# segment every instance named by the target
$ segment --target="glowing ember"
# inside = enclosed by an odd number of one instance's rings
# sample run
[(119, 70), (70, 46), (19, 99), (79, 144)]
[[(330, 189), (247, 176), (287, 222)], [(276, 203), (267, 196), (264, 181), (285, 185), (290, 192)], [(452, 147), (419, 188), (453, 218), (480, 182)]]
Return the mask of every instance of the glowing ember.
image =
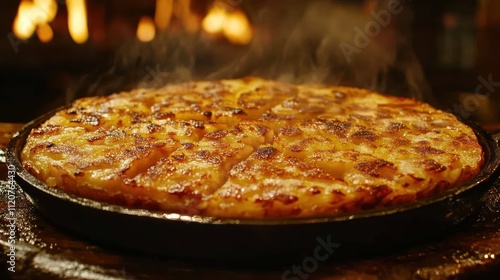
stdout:
[(210, 34), (223, 34), (231, 43), (238, 44), (247, 44), (251, 41), (253, 34), (252, 29), (248, 20), (244, 13), (240, 11), (229, 12), (219, 6), (212, 7), (207, 15), (202, 22), (202, 26), (205, 31)]
[(69, 32), (72, 38), (76, 43), (81, 44), (87, 41), (88, 37), (87, 20), (87, 13), (86, 9), (85, 0), (66, 0), (67, 7), (68, 11), (68, 22)]
[(53, 37), (53, 32), (51, 27), (47, 24), (41, 24), (43, 25), (39, 25), (36, 31), (37, 35), (39, 39), (42, 43), (47, 43), (51, 41)]
[(154, 39), (155, 35), (155, 26), (153, 20), (149, 17), (145, 16), (140, 19), (137, 30), (137, 37), (140, 41), (144, 42), (148, 42)]
[(166, 30), (168, 27), (171, 19), (172, 13), (173, 4), (173, 0), (157, 0), (156, 4), (155, 17), (155, 23), (159, 30)]

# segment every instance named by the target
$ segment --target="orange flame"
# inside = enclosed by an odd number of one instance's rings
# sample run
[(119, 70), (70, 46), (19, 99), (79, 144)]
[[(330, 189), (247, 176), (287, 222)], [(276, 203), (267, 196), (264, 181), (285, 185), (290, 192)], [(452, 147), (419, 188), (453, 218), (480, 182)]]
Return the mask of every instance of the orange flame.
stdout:
[(53, 0), (36, 0), (32, 1), (26, 0), (22, 0), (19, 6), (17, 15), (14, 21), (13, 27), (13, 31), (16, 36), (21, 39), (25, 40), (31, 37), (35, 31), (38, 25), (43, 25), (52, 21), (57, 13), (57, 3)]
[(35, 30), (36, 26), (31, 16), (31, 12), (33, 5), (32, 1), (22, 0), (19, 6), (17, 15), (14, 21), (13, 30), (14, 34), (20, 39), (25, 40), (32, 36), (32, 35)]
[(228, 12), (228, 11), (218, 5), (212, 7), (202, 22), (202, 26), (205, 31), (210, 34), (223, 34), (231, 43), (244, 45), (250, 43), (253, 36), (253, 32), (249, 22), (245, 14), (241, 11)]
[(183, 25), (185, 29), (189, 32), (193, 33), (197, 31), (199, 27), (199, 21), (197, 16), (192, 12), (190, 7), (191, 5), (191, 0), (184, 0), (180, 1), (177, 1), (175, 7), (174, 12), (179, 19), (181, 19)]
[(166, 30), (169, 26), (172, 14), (173, 4), (173, 0), (157, 0), (156, 4), (155, 17), (155, 23), (159, 30)]
[(140, 41), (144, 42), (148, 42), (154, 39), (155, 35), (155, 26), (153, 20), (149, 17), (145, 16), (140, 19), (137, 30), (137, 37)]
[(217, 34), (222, 32), (223, 27), (227, 14), (225, 10), (217, 6), (214, 6), (209, 12), (202, 22), (202, 26), (205, 31), (211, 34)]
[(34, 11), (34, 12), (39, 24), (52, 22), (57, 12), (57, 2), (54, 0), (33, 0), (34, 4), (36, 7)]
[(53, 38), (53, 33), (52, 29), (49, 24), (44, 23), (46, 24), (39, 25), (36, 31), (37, 35), (39, 39), (42, 43), (46, 43), (50, 42)]
[(81, 44), (87, 41), (88, 37), (87, 18), (87, 14), (85, 0), (66, 0), (67, 7), (68, 11), (68, 22), (69, 32), (71, 37), (76, 43)]
[(237, 12), (230, 13), (227, 17), (224, 23), (223, 30), (224, 35), (228, 38), (229, 41), (235, 44), (240, 44), (244, 45), (249, 43), (253, 37), (252, 30), (248, 21), (247, 17), (240, 11), (235, 11)]

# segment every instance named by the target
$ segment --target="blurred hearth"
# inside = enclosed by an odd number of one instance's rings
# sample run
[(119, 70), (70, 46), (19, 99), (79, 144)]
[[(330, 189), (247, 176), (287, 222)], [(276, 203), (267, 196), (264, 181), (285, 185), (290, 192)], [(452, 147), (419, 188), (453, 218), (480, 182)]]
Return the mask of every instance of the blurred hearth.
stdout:
[[(92, 0), (9, 0), (0, 12), (1, 30), (5, 37), (0, 44), (0, 89), (1, 99), (0, 122), (26, 122), (50, 110), (66, 104), (79, 97), (108, 94), (140, 86), (159, 87), (165, 84), (200, 79), (236, 78), (251, 75), (297, 83), (320, 83), (349, 85), (368, 88), (390, 94), (419, 98), (462, 117), (490, 125), (499, 122), (500, 116), (496, 109), (500, 101), (496, 89), (500, 80), (499, 59), (495, 52), (500, 46), (500, 2), (487, 0), (397, 1), (394, 12), (384, 23), (384, 15), (394, 3), (388, 0), (316, 0), (312, 1), (228, 0), (148, 0), (144, 1)], [(483, 86), (485, 79), (491, 86)], [(360, 46), (366, 38), (369, 43)]]

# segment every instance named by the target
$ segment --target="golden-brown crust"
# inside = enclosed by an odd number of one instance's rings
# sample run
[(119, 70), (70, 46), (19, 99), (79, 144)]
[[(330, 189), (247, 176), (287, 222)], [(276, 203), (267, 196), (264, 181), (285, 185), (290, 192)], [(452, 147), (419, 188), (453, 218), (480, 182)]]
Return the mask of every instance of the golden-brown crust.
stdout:
[(253, 78), (199, 82), (168, 86), (157, 90), (140, 89), (106, 97), (94, 97), (77, 100), (70, 108), (60, 111), (30, 134), (22, 154), (23, 165), (30, 172), (50, 186), (59, 188), (67, 192), (97, 200), (132, 207), (182, 213), (237, 218), (302, 217), (329, 215), (411, 202), (457, 186), (477, 174), (484, 163), (483, 153), (472, 130), (451, 115), (412, 99), (385, 96), (362, 89), (306, 85), (297, 86)]

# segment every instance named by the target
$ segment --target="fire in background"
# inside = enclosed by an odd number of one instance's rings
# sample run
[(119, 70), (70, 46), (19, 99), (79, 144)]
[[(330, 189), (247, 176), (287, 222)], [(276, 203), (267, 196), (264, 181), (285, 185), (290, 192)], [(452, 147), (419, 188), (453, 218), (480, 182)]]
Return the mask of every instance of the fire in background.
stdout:
[[(138, 21), (136, 34), (138, 41), (147, 42), (153, 40), (156, 35), (156, 29), (160, 32), (167, 32), (172, 20), (179, 21), (179, 26), (187, 32), (194, 33), (202, 28), (204, 32), (218, 38), (225, 38), (232, 43), (245, 45), (250, 43), (252, 36), (252, 27), (244, 11), (239, 8), (238, 0), (214, 1), (209, 7), (209, 11), (203, 16), (196, 14), (193, 10), (191, 0), (156, 0), (154, 15), (154, 22), (150, 15), (142, 15)], [(66, 0), (62, 1), (50, 0), (22, 0), (19, 5), (18, 11), (12, 27), (15, 36), (22, 40), (27, 40), (36, 34), (39, 40), (44, 43), (48, 43), (53, 39), (54, 35), (51, 25), (62, 6), (66, 6), (66, 12), (68, 32), (75, 43), (83, 45), (89, 38), (87, 4), (85, 0)], [(58, 32), (63, 32), (62, 28), (58, 28)], [(94, 19), (92, 15), (89, 16)]]
[(371, 38), (369, 46), (352, 55), (352, 63), (347, 63), (339, 47), (339, 42), (354, 43), (355, 27), (362, 29), (374, 18), (370, 13), (387, 7), (387, 0), (298, 0), (282, 1), (260, 0), (157, 0), (134, 1), (130, 0), (23, 0), (7, 2), (0, 13), (4, 19), (3, 32), (8, 38), (0, 47), (4, 56), (0, 57), (0, 90), (5, 109), (0, 113), (0, 120), (28, 120), (50, 109), (66, 103), (79, 96), (105, 94), (134, 87), (143, 82), (154, 82), (151, 86), (190, 79), (218, 78), (257, 75), (285, 81), (339, 83), (372, 88), (385, 92), (412, 95), (411, 89), (422, 91), (422, 83), (417, 81), (419, 67), (423, 70), (435, 96), (445, 101), (456, 102), (452, 97), (476, 90), (478, 75), (500, 77), (500, 57), (493, 52), (500, 47), (500, 38), (497, 31), (500, 27), (500, 1), (481, 0), (399, 1), (405, 9), (375, 36)]

